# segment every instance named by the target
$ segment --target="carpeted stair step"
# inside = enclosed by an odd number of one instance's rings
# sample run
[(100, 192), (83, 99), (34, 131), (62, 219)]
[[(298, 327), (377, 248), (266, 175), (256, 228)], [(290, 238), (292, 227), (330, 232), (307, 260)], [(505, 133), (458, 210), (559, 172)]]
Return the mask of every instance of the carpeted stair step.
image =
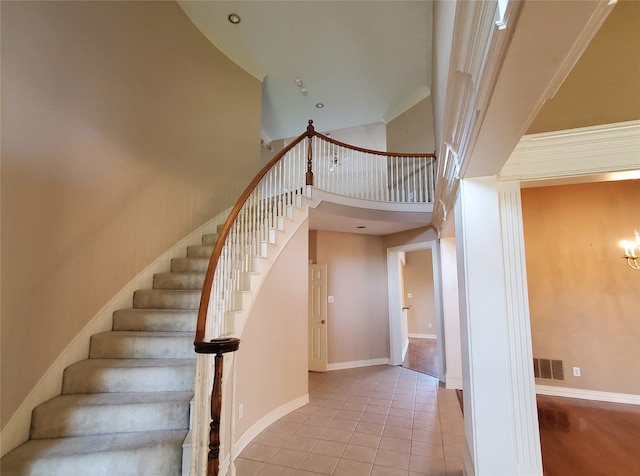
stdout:
[(193, 391), (195, 372), (194, 359), (89, 359), (77, 363), (65, 369), (63, 379), (62, 394), (82, 393), (97, 393), (146, 392)]
[(207, 270), (209, 262), (209, 258), (175, 258), (171, 260), (171, 272), (198, 272), (205, 273)]
[(3, 458), (0, 473), (4, 476), (68, 476), (72, 475), (93, 476), (144, 476), (177, 475), (181, 474), (181, 464), (182, 444), (188, 430), (166, 430), (142, 432), (110, 434), (63, 438), (31, 440), (17, 448)]
[(153, 289), (193, 290), (202, 290), (204, 282), (205, 273), (183, 273), (172, 272), (168, 273), (158, 273), (154, 275), (153, 284)]
[(66, 437), (99, 434), (185, 429), (189, 424), (189, 403), (192, 397), (192, 392), (160, 392), (148, 393), (113, 393), (61, 395), (38, 406), (33, 411), (30, 437), (33, 439)]
[(111, 331), (95, 334), (91, 338), (89, 359), (145, 359), (166, 358), (185, 359), (194, 358), (193, 341), (193, 332), (157, 332), (135, 331)]
[(147, 331), (170, 332), (195, 332), (197, 317), (197, 310), (150, 309), (122, 309), (114, 312), (113, 319), (113, 331)]
[(133, 308), (161, 309), (198, 309), (201, 295), (201, 290), (170, 290), (148, 289), (134, 291)]
[(187, 247), (187, 258), (205, 258), (209, 259), (213, 251), (214, 245), (195, 245)]

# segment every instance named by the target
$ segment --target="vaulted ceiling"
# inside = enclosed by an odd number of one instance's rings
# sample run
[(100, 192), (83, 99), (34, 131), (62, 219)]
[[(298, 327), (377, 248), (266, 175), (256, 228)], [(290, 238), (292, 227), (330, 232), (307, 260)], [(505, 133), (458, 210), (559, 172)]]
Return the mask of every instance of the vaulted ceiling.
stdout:
[[(263, 82), (262, 130), (267, 140), (298, 136), (310, 117), (326, 131), (390, 120), (430, 94), (432, 1), (201, 1), (179, 0), (179, 4), (194, 23), (213, 44), (232, 60)], [(229, 14), (236, 14), (240, 20), (237, 24), (229, 22)]]

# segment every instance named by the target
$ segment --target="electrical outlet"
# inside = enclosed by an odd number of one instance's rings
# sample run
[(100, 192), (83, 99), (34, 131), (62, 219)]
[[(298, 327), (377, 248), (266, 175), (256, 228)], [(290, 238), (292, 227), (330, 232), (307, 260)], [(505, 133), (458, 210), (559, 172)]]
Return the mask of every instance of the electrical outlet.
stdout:
[(243, 415), (243, 404), (240, 404), (238, 408), (238, 419), (242, 419)]
[(573, 376), (576, 377), (580, 377), (581, 375), (581, 371), (579, 367), (573, 367)]

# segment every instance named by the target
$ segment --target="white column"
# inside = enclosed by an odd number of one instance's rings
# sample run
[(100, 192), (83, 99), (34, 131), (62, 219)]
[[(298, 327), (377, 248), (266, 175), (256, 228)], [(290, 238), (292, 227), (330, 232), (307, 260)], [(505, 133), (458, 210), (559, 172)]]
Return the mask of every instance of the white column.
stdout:
[(495, 176), (461, 180), (456, 209), (456, 233), (460, 303), (460, 315), (465, 421), (465, 430), (468, 446), (466, 469), (468, 474), (482, 476), (542, 475), (530, 349), (530, 330), (526, 311), (527, 294), (524, 270), (523, 251), (519, 202), (512, 201), (517, 185), (504, 186), (504, 193), (500, 193)]
[(458, 291), (455, 238), (441, 238), (439, 242), (441, 265), (442, 306), (444, 334), (446, 371), (445, 378), (447, 389), (462, 389), (462, 371), (460, 337), (460, 317), (458, 301), (459, 297)]
[(527, 475), (543, 475), (533, 367), (532, 345), (528, 295), (520, 187), (519, 181), (498, 182), (501, 223), (507, 305), (507, 319), (511, 381), (515, 422), (518, 474)]

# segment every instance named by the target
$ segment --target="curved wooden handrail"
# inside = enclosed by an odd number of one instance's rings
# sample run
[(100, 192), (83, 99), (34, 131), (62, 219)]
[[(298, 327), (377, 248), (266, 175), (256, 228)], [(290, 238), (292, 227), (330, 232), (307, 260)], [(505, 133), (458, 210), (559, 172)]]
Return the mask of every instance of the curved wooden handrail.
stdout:
[[(246, 213), (263, 219), (265, 208), (256, 210), (253, 204), (257, 193), (266, 193), (261, 197), (269, 203), (277, 203), (279, 207), (281, 197), (287, 197), (284, 203), (289, 205), (289, 198), (303, 192), (302, 183), (310, 186), (314, 186), (313, 159), (313, 136), (339, 147), (378, 157), (387, 157), (387, 164), (394, 161), (398, 178), (398, 159), (435, 158), (435, 154), (413, 154), (382, 152), (353, 146), (330, 138), (315, 131), (312, 120), (309, 120), (306, 131), (295, 139), (265, 165), (251, 181), (233, 207), (222, 228), (211, 255), (205, 277), (198, 313), (194, 345), (196, 354), (215, 354), (215, 366), (210, 405), (211, 418), (209, 434), (209, 449), (207, 465), (207, 476), (218, 475), (219, 465), (223, 354), (237, 351), (240, 343), (239, 338), (218, 336), (207, 341), (207, 322), (212, 293), (219, 282), (216, 278), (216, 270), (221, 266), (220, 279), (225, 280), (227, 271), (225, 265), (229, 253), (236, 253), (230, 250), (239, 243), (244, 247), (247, 242), (238, 241), (237, 235), (242, 237), (247, 228)], [(279, 188), (263, 190), (262, 185), (273, 179), (272, 169), (281, 179), (282, 174), (277, 168), (280, 161), (286, 159), (287, 154), (300, 144), (306, 137), (308, 140), (306, 173), (304, 182), (294, 182), (295, 193), (288, 190), (287, 185), (280, 182)], [(223, 294), (216, 293), (223, 304), (222, 308), (216, 308), (216, 320), (209, 323), (209, 327), (224, 315), (227, 295), (237, 291), (221, 288)], [(393, 193), (401, 190), (402, 198), (408, 189), (398, 189), (396, 183)], [(418, 186), (423, 187), (423, 180), (418, 178)], [(417, 181), (413, 178), (414, 192)], [(218, 329), (214, 333), (223, 333)], [(225, 248), (228, 241), (230, 248)], [(204, 399), (199, 399), (201, 406)], [(428, 182), (425, 177), (424, 186)], [(238, 235), (238, 225), (241, 230)]]
[(194, 344), (196, 353), (215, 354), (218, 352), (216, 343), (205, 342), (205, 333), (207, 314), (211, 292), (213, 282), (217, 265), (226, 240), (234, 222), (237, 218), (242, 208), (252, 192), (272, 167), (290, 150), (300, 142), (306, 138), (311, 138), (315, 133), (311, 119), (306, 131), (293, 141), (264, 166), (247, 187), (234, 206), (224, 224), (213, 250), (205, 277), (198, 314), (195, 339)]
[(333, 144), (342, 147), (349, 149), (354, 150), (365, 153), (374, 155), (390, 157), (398, 157), (417, 158), (426, 157), (435, 158), (436, 156), (435, 152), (431, 153), (399, 153), (378, 151), (370, 149), (362, 148), (338, 141), (329, 137), (318, 132), (313, 132), (315, 136)]

